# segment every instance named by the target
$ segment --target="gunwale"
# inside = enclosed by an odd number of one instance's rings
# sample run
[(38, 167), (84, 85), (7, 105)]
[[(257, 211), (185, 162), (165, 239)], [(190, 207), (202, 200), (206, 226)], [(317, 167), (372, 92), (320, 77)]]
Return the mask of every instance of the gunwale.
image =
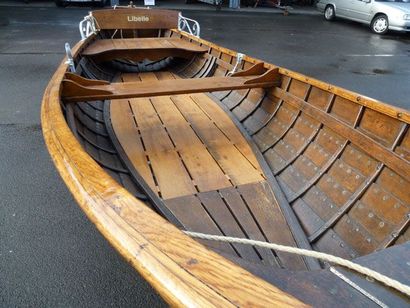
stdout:
[[(65, 57), (47, 87), (42, 101), (41, 118), (44, 138), (49, 152), (62, 178), (79, 205), (91, 221), (103, 235), (114, 247), (161, 295), (171, 305), (229, 306), (246, 305), (259, 306), (270, 305), (293, 306), (306, 306), (302, 302), (219, 255), (209, 250), (196, 241), (192, 239), (150, 209), (141, 201), (132, 196), (129, 192), (118, 184), (84, 151), (68, 126), (60, 105), (61, 82), (68, 67)], [(93, 39), (92, 35), (86, 40), (77, 44), (73, 49), (73, 56), (77, 55), (83, 47)], [(132, 221), (128, 222), (124, 220), (124, 215), (132, 216)], [(131, 227), (131, 223), (138, 226), (138, 230)]]

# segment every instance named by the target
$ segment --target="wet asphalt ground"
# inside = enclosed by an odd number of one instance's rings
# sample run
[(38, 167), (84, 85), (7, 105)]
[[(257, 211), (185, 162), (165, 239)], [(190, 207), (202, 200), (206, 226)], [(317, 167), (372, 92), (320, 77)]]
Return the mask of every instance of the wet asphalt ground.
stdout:
[[(88, 7), (59, 9), (48, 4), (43, 6), (38, 2), (34, 5), (0, 6), (0, 306), (94, 307), (109, 306), (164, 306), (163, 302), (152, 289), (108, 244), (79, 209), (58, 175), (48, 155), (42, 137), (40, 123), (40, 104), (43, 92), (49, 79), (63, 57), (64, 42), (75, 43), (79, 39), (78, 22), (88, 12)], [(202, 37), (224, 46), (381, 100), (410, 110), (410, 34), (391, 33), (385, 36), (374, 35), (364, 25), (340, 21), (329, 23), (313, 11), (306, 13), (296, 11), (288, 17), (277, 13), (255, 12), (236, 12), (205, 10), (189, 10), (183, 14), (199, 21), (202, 28)]]

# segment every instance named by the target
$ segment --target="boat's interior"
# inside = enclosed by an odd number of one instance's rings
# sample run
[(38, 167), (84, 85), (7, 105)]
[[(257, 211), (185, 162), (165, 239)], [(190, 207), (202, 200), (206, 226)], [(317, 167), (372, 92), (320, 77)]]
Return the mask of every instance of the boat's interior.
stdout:
[[(396, 263), (404, 253), (409, 253), (410, 229), (410, 140), (409, 119), (380, 104), (370, 104), (368, 99), (248, 57), (240, 58), (233, 52), (206, 42), (165, 25), (161, 28), (117, 29), (100, 16), (98, 34), (89, 40), (75, 59), (75, 72), (67, 73), (63, 82), (62, 101), (67, 123), (85, 151), (127, 190), (181, 229), (211, 234), (247, 238), (315, 250), (383, 268), (388, 268), (391, 276), (410, 281)], [(347, 292), (346, 305), (353, 299), (366, 305), (372, 303), (369, 298), (354, 290), (344, 291), (347, 284), (328, 272), (320, 271), (328, 266), (314, 259), (243, 245), (201, 240), (202, 244), (301, 299), (315, 304), (315, 298), (303, 294), (303, 284), (314, 284), (319, 292), (325, 293), (321, 303), (330, 303), (334, 295)], [(343, 272), (353, 280), (377, 289), (394, 303), (408, 303), (408, 298), (366, 280), (349, 272)]]

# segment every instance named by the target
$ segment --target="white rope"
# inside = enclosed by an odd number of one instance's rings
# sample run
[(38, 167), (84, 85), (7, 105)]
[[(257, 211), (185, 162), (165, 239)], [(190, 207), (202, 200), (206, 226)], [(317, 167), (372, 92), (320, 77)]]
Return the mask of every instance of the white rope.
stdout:
[(410, 296), (410, 286), (404, 284), (396, 280), (386, 276), (378, 272), (345, 259), (335, 256), (320, 252), (288, 246), (265, 242), (248, 239), (224, 236), (213, 235), (188, 231), (182, 231), (186, 234), (192, 237), (201, 239), (217, 241), (250, 245), (299, 255), (316, 258), (336, 264), (353, 270), (367, 276), (399, 291), (408, 296)]

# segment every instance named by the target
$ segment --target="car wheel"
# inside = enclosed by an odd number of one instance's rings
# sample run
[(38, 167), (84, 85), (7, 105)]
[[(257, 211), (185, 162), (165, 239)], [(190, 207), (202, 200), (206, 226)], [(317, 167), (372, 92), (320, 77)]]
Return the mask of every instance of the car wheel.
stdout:
[(335, 19), (335, 10), (333, 6), (332, 5), (328, 5), (325, 9), (324, 14), (324, 18), (329, 21), (331, 21)]
[(388, 21), (388, 17), (386, 15), (382, 14), (375, 17), (372, 21), (371, 25), (371, 29), (374, 33), (381, 34), (385, 34), (388, 30), (389, 25)]

